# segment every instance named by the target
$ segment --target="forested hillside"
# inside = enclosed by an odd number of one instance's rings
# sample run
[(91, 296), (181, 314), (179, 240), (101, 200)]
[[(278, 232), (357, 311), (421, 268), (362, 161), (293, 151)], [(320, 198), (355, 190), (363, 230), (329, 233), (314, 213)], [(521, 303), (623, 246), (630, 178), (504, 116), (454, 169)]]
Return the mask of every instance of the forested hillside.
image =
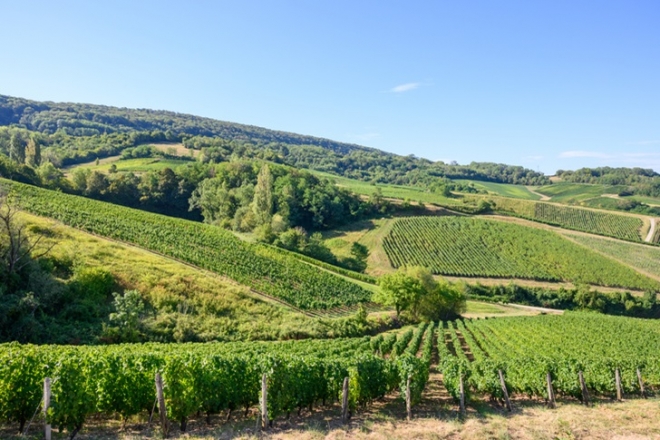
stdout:
[[(550, 183), (548, 179), (540, 173), (522, 167), (499, 164), (474, 162), (468, 165), (447, 164), (410, 156), (400, 156), (371, 148), (324, 139), (172, 112), (141, 109), (129, 109), (87, 104), (42, 102), (0, 95), (0, 126), (13, 126), (24, 130), (19, 135), (20, 141), (24, 143), (33, 138), (43, 145), (52, 148), (52, 160), (64, 165), (116, 154), (127, 148), (147, 142), (176, 141), (194, 149), (208, 148), (206, 159), (213, 161), (226, 160), (234, 154), (240, 157), (259, 157), (284, 163), (301, 168), (308, 168), (359, 179), (385, 183), (408, 184), (428, 184), (438, 178), (460, 178), (516, 184), (539, 185)], [(12, 133), (0, 134), (0, 151), (9, 152)]]

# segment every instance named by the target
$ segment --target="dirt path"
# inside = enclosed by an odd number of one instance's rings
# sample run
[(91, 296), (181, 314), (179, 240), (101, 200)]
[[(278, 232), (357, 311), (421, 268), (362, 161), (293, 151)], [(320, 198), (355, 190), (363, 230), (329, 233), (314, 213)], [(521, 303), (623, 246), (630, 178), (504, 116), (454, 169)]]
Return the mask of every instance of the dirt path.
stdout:
[(650, 218), (651, 227), (647, 236), (644, 241), (650, 243), (652, 242), (655, 235), (656, 225), (656, 219), (654, 218)]
[(535, 188), (531, 186), (526, 186), (526, 189), (531, 193), (540, 197), (540, 201), (547, 201), (551, 200), (551, 197), (548, 196), (537, 192), (533, 189)]
[(543, 313), (555, 314), (559, 314), (560, 315), (564, 313), (564, 310), (553, 309), (540, 307), (522, 305), (509, 303), (508, 306), (521, 309), (533, 311), (537, 311)]

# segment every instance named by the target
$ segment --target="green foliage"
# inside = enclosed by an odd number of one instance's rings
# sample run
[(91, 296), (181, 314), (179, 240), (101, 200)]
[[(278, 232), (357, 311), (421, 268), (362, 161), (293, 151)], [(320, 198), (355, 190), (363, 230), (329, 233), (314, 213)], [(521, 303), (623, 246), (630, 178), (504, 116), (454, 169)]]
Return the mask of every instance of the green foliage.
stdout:
[(591, 289), (587, 286), (581, 285), (576, 288), (569, 289), (562, 287), (556, 290), (538, 287), (526, 287), (511, 283), (507, 285), (485, 286), (478, 284), (464, 285), (467, 294), (470, 298), (485, 301), (511, 303), (565, 310), (586, 310), (600, 312), (612, 315), (620, 315), (633, 317), (660, 318), (660, 305), (655, 291), (648, 291), (642, 296), (632, 294), (628, 292), (612, 292), (606, 293)]
[(379, 280), (380, 289), (374, 296), (374, 301), (384, 305), (396, 307), (395, 308), (398, 317), (402, 311), (403, 311), (419, 301), (425, 292), (425, 287), (420, 279), (408, 274), (405, 268), (394, 273), (383, 275)]
[(144, 303), (139, 292), (135, 290), (126, 290), (123, 296), (118, 293), (113, 293), (114, 300), (113, 305), (116, 311), (109, 315), (110, 322), (116, 323), (125, 341), (135, 341), (140, 320), (140, 316), (144, 309)]
[(660, 288), (660, 284), (619, 263), (573, 243), (553, 232), (504, 222), (465, 217), (410, 217), (396, 220), (387, 236), (383, 240), (383, 247), (394, 267), (410, 264), (425, 266), (437, 274), (456, 276), (478, 276), (520, 278), (554, 281), (563, 280), (598, 285), (623, 287), (642, 290)]

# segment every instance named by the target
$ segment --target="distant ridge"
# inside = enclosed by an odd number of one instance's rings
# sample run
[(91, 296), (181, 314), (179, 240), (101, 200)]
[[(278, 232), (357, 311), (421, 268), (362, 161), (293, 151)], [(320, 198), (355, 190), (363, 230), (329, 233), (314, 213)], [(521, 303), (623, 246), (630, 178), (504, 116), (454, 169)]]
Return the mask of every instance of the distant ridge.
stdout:
[(173, 132), (178, 135), (185, 134), (193, 136), (216, 136), (230, 140), (249, 141), (260, 143), (280, 142), (293, 145), (312, 145), (326, 148), (341, 154), (347, 154), (353, 150), (380, 151), (375, 149), (354, 144), (344, 143), (322, 138), (269, 129), (261, 127), (218, 120), (170, 111), (160, 110), (122, 108), (102, 105), (74, 103), (59, 103), (48, 101), (37, 101), (4, 95), (0, 95), (0, 125), (17, 125), (32, 130), (48, 134), (52, 134), (59, 129), (65, 129), (71, 134), (85, 136), (107, 133), (119, 132), (152, 131), (156, 130)]

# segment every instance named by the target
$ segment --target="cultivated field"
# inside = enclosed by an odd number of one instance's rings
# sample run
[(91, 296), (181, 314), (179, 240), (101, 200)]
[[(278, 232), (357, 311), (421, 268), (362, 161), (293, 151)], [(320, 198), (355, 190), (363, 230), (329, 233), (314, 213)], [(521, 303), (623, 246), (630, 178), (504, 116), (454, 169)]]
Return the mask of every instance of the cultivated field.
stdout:
[(454, 217), (413, 217), (395, 220), (389, 232), (383, 239), (383, 247), (394, 267), (405, 265), (423, 265), (439, 275), (508, 278), (521, 278), (552, 281), (570, 281), (596, 285), (625, 287), (633, 289), (659, 288), (658, 282), (641, 275), (629, 268), (573, 243), (553, 232), (505, 222), (458, 216)]

